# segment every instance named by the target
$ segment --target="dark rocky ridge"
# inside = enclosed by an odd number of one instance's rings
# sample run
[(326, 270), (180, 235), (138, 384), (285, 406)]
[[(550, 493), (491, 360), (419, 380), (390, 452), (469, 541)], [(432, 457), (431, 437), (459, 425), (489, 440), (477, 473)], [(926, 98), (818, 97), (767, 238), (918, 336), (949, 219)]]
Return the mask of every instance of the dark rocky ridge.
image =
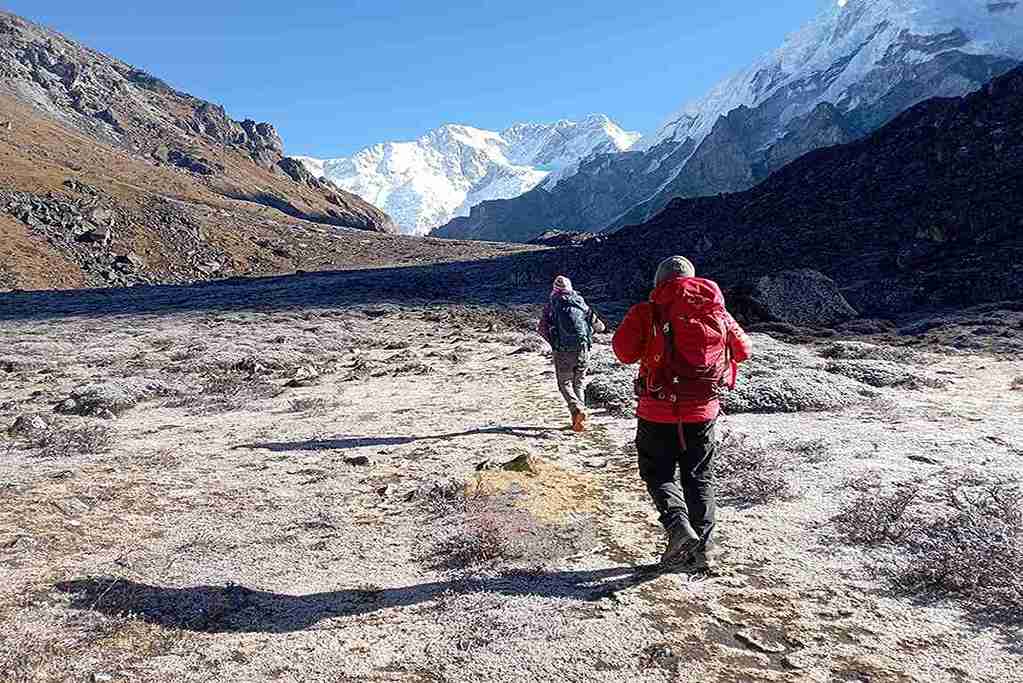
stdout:
[[(694, 149), (693, 140), (665, 142), (646, 151), (592, 157), (582, 163), (578, 173), (561, 180), (552, 190), (539, 187), (515, 199), (489, 201), (472, 208), (470, 216), (457, 218), (433, 232), (438, 237), (520, 241), (526, 242), (548, 230), (602, 232), (645, 221), (677, 197), (694, 197), (747, 190), (792, 160), (815, 149), (853, 141), (881, 127), (910, 106), (932, 97), (963, 95), (1016, 65), (1008, 58), (969, 54), (954, 49), (966, 36), (954, 33), (924, 38), (904, 33), (899, 44), (903, 49), (924, 52), (944, 50), (925, 63), (899, 62), (895, 53), (859, 86), (865, 93), (882, 87), (887, 94), (869, 104), (849, 109), (825, 103), (792, 122), (777, 136), (776, 124), (783, 110), (800, 101), (807, 101), (829, 86), (830, 80), (846, 65), (839, 63), (812, 82), (799, 81), (780, 90), (755, 108), (740, 107), (719, 119), (709, 136)], [(851, 102), (861, 93), (855, 90), (849, 92)]]
[(586, 247), (541, 256), (545, 263), (522, 264), (538, 281), (560, 270), (610, 298), (640, 298), (646, 294), (657, 260), (674, 252), (691, 256), (701, 272), (718, 279), (725, 287), (741, 287), (760, 277), (784, 270), (815, 269), (835, 280), (850, 303), (864, 316), (895, 316), (912, 311), (1023, 298), (1023, 67), (1019, 67), (966, 97), (933, 99), (915, 106), (872, 135), (852, 143), (811, 152), (782, 169), (752, 190), (715, 197), (677, 199), (650, 221), (589, 242)]

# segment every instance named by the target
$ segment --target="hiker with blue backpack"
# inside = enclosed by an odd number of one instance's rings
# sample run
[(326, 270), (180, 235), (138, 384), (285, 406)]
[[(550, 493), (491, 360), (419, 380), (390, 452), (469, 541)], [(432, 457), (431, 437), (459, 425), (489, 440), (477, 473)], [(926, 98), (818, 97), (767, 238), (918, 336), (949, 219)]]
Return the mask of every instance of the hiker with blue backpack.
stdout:
[(584, 432), (588, 418), (585, 408), (585, 379), (594, 332), (604, 332), (606, 327), (582, 296), (575, 291), (569, 277), (559, 276), (554, 281), (550, 297), (539, 323), (538, 333), (552, 346), (555, 371), (558, 387), (568, 406), (572, 420), (572, 429), (577, 432)]
[(679, 255), (664, 260), (656, 270), (654, 289), (648, 301), (632, 307), (613, 337), (613, 349), (619, 360), (626, 364), (641, 363), (635, 389), (638, 399), (636, 444), (639, 457), (639, 471), (661, 519), (668, 541), (660, 562), (662, 569), (705, 570), (715, 523), (715, 495), (713, 481), (713, 462), (717, 446), (717, 420), (721, 411), (720, 396), (723, 389), (735, 385), (739, 364), (749, 358), (753, 347), (745, 332), (726, 309), (723, 295), (716, 282), (697, 277), (693, 263)]

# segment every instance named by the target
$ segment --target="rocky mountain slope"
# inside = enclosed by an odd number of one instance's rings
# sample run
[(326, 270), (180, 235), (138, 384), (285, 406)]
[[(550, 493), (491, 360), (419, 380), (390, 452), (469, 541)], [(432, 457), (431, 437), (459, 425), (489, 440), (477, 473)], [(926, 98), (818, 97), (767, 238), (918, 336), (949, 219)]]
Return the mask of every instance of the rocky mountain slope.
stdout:
[(317, 178), (323, 176), (388, 212), (406, 234), (423, 234), (457, 216), (467, 216), (471, 207), (487, 200), (512, 198), (532, 189), (552, 174), (556, 177), (592, 155), (624, 151), (637, 142), (639, 134), (626, 132), (604, 115), (592, 115), (579, 122), (562, 120), (551, 124), (520, 123), (500, 132), (459, 125), (447, 125), (432, 131), (412, 142), (390, 142), (373, 145), (348, 158), (327, 160), (300, 158)]
[(853, 307), (866, 316), (897, 316), (934, 307), (954, 307), (984, 302), (1023, 299), (1023, 67), (1018, 67), (978, 91), (962, 98), (938, 98), (919, 104), (863, 140), (806, 154), (748, 192), (675, 201), (649, 222), (590, 240), (587, 246), (540, 257), (548, 262), (535, 273), (540, 282), (563, 270), (611, 298), (642, 296), (649, 288), (656, 261), (672, 252), (690, 255), (701, 271), (732, 287), (780, 270), (817, 269), (836, 281)]
[(177, 91), (155, 77), (10, 14), (0, 15), (0, 289), (119, 285), (152, 282), (187, 282), (231, 275), (256, 275), (336, 267), (423, 262), (490, 255), (495, 248), (414, 241), (375, 233), (397, 231), (387, 215), (352, 194), (311, 175), (302, 164), (284, 155), (282, 142), (271, 124), (231, 120), (221, 107)]
[(963, 0), (851, 0), (830, 8), (792, 37), (779, 49), (673, 115), (634, 150), (621, 154), (601, 155), (581, 163), (576, 171), (513, 200), (486, 202), (474, 208), (469, 218), (457, 218), (435, 232), (439, 236), (526, 241), (549, 229), (599, 231), (642, 222), (676, 198), (746, 190), (797, 157), (812, 150), (857, 139), (881, 126), (906, 108), (931, 97), (963, 95), (1023, 60), (1023, 3)]

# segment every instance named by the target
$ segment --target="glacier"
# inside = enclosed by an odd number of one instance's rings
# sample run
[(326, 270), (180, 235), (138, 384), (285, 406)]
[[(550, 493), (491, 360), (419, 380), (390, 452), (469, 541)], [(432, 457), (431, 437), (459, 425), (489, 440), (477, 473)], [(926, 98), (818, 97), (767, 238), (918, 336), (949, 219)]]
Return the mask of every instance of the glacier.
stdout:
[(381, 143), (367, 147), (348, 158), (328, 159), (297, 157), (316, 177), (324, 177), (387, 212), (405, 234), (422, 235), (458, 216), (467, 216), (473, 206), (489, 200), (514, 198), (574, 167), (582, 160), (598, 154), (621, 152), (632, 148), (640, 139), (640, 134), (626, 131), (604, 114), (593, 114), (580, 121), (559, 120), (553, 123), (518, 123), (502, 131), (491, 131), (464, 125), (448, 124), (431, 131), (414, 141)]

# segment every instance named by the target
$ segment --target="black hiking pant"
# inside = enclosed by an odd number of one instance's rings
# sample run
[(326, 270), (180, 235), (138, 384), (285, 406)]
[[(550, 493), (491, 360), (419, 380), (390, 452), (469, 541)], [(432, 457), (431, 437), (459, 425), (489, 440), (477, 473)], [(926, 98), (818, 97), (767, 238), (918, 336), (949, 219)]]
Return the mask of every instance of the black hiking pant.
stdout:
[(639, 458), (639, 471), (660, 516), (660, 523), (668, 530), (680, 524), (687, 528), (687, 535), (701, 539), (705, 548), (714, 529), (716, 508), (712, 465), (717, 446), (716, 421), (694, 424), (661, 424), (638, 419), (636, 442)]

